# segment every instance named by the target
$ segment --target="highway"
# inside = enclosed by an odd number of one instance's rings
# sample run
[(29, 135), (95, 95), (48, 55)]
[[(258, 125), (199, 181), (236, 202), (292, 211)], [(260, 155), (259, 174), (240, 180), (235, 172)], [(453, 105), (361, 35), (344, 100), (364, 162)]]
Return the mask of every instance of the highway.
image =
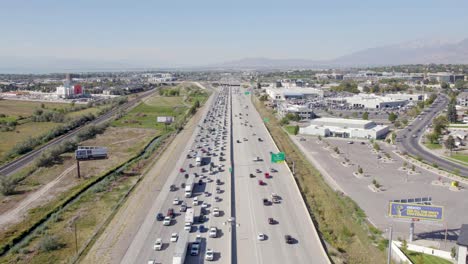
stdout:
[[(233, 263), (330, 263), (316, 232), (295, 181), (285, 162), (273, 164), (270, 160), (270, 151), (275, 153), (279, 152), (251, 101), (249, 95), (245, 95), (242, 88), (234, 88), (232, 103), (233, 115), (234, 166), (235, 188), (236, 236), (237, 260)], [(273, 192), (281, 198), (279, 203), (271, 203)], [(293, 239), (293, 244), (286, 244), (285, 235), (290, 235)], [(265, 234), (267, 240), (261, 241), (257, 238), (259, 233)], [(269, 205), (263, 205), (263, 198), (269, 199)], [(265, 178), (265, 171), (270, 174), (271, 178)], [(269, 218), (273, 218), (273, 223), (269, 224)], [(262, 161), (254, 161), (258, 156)], [(259, 184), (260, 180), (264, 182), (263, 186)]]
[(460, 171), (460, 175), (464, 176), (468, 176), (468, 168), (465, 166), (448, 160), (438, 156), (423, 148), (420, 144), (421, 137), (423, 137), (426, 129), (432, 122), (435, 117), (447, 107), (448, 101), (448, 97), (439, 95), (430, 108), (426, 108), (422, 116), (416, 118), (412, 123), (402, 130), (397, 133), (398, 142), (397, 145), (400, 150), (405, 151), (415, 157), (420, 157), (429, 164), (436, 164), (447, 171), (451, 172), (457, 169)]
[(87, 125), (81, 126), (67, 133), (52, 140), (40, 147), (0, 167), (0, 175), (10, 175), (27, 165), (40, 155), (43, 151), (52, 146), (59, 144), (65, 140), (71, 139), (73, 137), (81, 130), (88, 125), (97, 125), (106, 122), (122, 109), (128, 109), (138, 104), (142, 98), (146, 97), (150, 95), (156, 91), (156, 89), (151, 89), (153, 90), (146, 91), (140, 94), (132, 100), (98, 117)]
[[(269, 151), (278, 151), (251, 102), (250, 97), (240, 93), (239, 88), (222, 87), (215, 95), (210, 107), (205, 108), (204, 116), (186, 146), (184, 153), (178, 160), (174, 161), (176, 165), (153, 204), (126, 251), (120, 263), (147, 263), (152, 260), (156, 263), (172, 263), (176, 243), (170, 241), (171, 233), (184, 233), (185, 212), (180, 212), (181, 206), (172, 204), (176, 197), (187, 204), (188, 208), (200, 208), (202, 203), (207, 203), (205, 221), (201, 223), (194, 223), (190, 230), (187, 256), (184, 263), (205, 263), (205, 250), (209, 248), (215, 252), (213, 261), (217, 263), (330, 263), (317, 234), (294, 179), (284, 162), (272, 166), (269, 161)], [(185, 198), (181, 184), (188, 182), (185, 174), (196, 179), (193, 197)], [(170, 208), (174, 209), (175, 215), (168, 227), (155, 218), (158, 213), (165, 215)], [(199, 255), (190, 256), (191, 245), (199, 235), (202, 241)], [(264, 207), (262, 198), (267, 198), (271, 201), (271, 193), (276, 193), (281, 197), (281, 201)], [(153, 246), (157, 238), (162, 238), (163, 244), (162, 250), (154, 250)], [(204, 156), (203, 166), (197, 167), (195, 158), (196, 154)], [(209, 237), (208, 229), (213, 226), (218, 229), (216, 238)], [(271, 178), (265, 180), (264, 173), (272, 167), (276, 169)], [(257, 240), (259, 232), (265, 234), (266, 239), (262, 241)], [(292, 244), (285, 243), (285, 235), (291, 235)], [(214, 215), (214, 207), (219, 207), (220, 216)], [(267, 183), (262, 186), (257, 185), (260, 178)], [(276, 220), (274, 224), (267, 223), (270, 217)], [(198, 205), (192, 205), (195, 198), (200, 201)], [(171, 185), (177, 186), (177, 190), (171, 191)], [(258, 156), (264, 161), (253, 161)], [(260, 169), (263, 173), (256, 173), (254, 169)], [(211, 172), (210, 167), (217, 168)], [(254, 174), (255, 178), (251, 177), (250, 173)], [(220, 188), (219, 194), (215, 188)], [(243, 118), (238, 114), (242, 112)]]
[[(228, 169), (230, 165), (230, 139), (228, 129), (230, 125), (229, 116), (229, 88), (225, 88), (215, 95), (212, 105), (206, 108), (206, 115), (200, 122), (185, 150), (184, 155), (178, 160), (176, 168), (169, 177), (139, 230), (133, 239), (121, 263), (145, 263), (150, 260), (154, 260), (158, 263), (171, 263), (175, 248), (175, 243), (169, 242), (172, 233), (180, 233), (184, 232), (185, 213), (180, 211), (181, 206), (172, 204), (176, 197), (186, 203), (189, 208), (201, 208), (203, 202), (207, 204), (205, 221), (201, 223), (196, 223), (191, 227), (189, 242), (194, 242), (197, 235), (203, 237), (200, 252), (197, 256), (190, 256), (190, 247), (188, 248), (187, 257), (185, 263), (203, 263), (205, 249), (210, 248), (214, 250), (214, 260), (218, 263), (231, 263), (230, 249), (231, 243), (230, 227), (227, 223), (230, 216), (230, 182)], [(185, 174), (195, 179), (194, 194), (189, 198), (184, 198), (184, 189), (180, 187), (182, 183), (188, 183)], [(161, 213), (165, 215), (169, 208), (174, 209), (175, 215), (170, 226), (164, 226), (162, 221), (156, 220), (156, 214)], [(152, 246), (157, 238), (162, 238), (164, 245), (162, 251), (155, 251)], [(218, 230), (216, 238), (210, 238), (208, 229), (215, 226)], [(198, 167), (195, 160), (196, 154), (203, 154), (203, 165)], [(218, 207), (222, 213), (216, 218), (212, 213), (214, 207)], [(170, 185), (176, 185), (177, 191), (170, 191)], [(192, 205), (195, 197), (199, 200), (199, 205)], [(209, 170), (213, 161), (213, 168), (214, 174)], [(220, 188), (220, 193), (216, 193), (216, 187)], [(216, 130), (210, 132), (209, 127)], [(215, 202), (215, 197), (221, 198)], [(190, 158), (185, 156), (190, 153)], [(218, 185), (216, 180), (221, 180)], [(201, 180), (203, 184), (197, 184)], [(202, 153), (203, 149), (207, 153)], [(221, 156), (224, 160), (220, 161)]]

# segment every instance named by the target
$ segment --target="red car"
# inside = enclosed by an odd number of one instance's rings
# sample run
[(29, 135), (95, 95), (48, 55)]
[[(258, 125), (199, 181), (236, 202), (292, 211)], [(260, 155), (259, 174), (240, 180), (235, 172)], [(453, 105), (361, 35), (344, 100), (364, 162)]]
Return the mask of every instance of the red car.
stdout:
[(264, 173), (266, 179), (270, 178), (270, 174), (267, 172)]
[(180, 168), (179, 172), (180, 171), (182, 174), (185, 170), (182, 168)]
[(169, 208), (167, 213), (167, 217), (168, 216), (172, 218), (174, 217), (174, 210), (171, 208)]
[(261, 180), (259, 180), (258, 183), (260, 185), (264, 185), (264, 182)]

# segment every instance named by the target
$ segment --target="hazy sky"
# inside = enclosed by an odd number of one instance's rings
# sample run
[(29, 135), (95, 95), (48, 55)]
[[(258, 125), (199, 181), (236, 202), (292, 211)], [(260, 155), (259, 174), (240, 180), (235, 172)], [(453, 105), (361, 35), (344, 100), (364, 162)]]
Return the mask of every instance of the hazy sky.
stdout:
[(423, 38), (430, 38), (459, 40), (468, 37), (468, 1), (438, 0), (434, 1), (402, 0), (383, 1), (333, 0), (324, 1), (224, 0), (194, 0), (184, 1), (176, 0), (122, 1), (38, 0), (34, 1), (6, 0), (0, 2), (0, 56), (38, 56), (90, 60), (127, 61), (156, 66), (180, 64), (189, 65), (200, 65), (249, 57), (329, 59), (365, 48)]

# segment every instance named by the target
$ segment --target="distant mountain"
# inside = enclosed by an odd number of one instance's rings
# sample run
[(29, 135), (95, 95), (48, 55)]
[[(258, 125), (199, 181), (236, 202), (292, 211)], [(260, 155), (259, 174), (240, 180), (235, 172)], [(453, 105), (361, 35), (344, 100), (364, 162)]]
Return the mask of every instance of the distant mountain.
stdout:
[(326, 60), (288, 59), (249, 58), (208, 66), (206, 68), (245, 69), (276, 69), (307, 68), (312, 69), (332, 67), (369, 66), (411, 64), (426, 64), (430, 63), (443, 64), (468, 64), (468, 39), (456, 43), (438, 40), (426, 40), (414, 41), (366, 49), (330, 60)]
[(430, 63), (443, 64), (468, 64), (468, 39), (466, 39), (456, 43), (450, 43), (442, 41), (432, 40), (415, 41), (367, 49), (343, 56), (329, 62), (332, 64), (337, 65), (385, 65), (408, 64), (426, 64)]

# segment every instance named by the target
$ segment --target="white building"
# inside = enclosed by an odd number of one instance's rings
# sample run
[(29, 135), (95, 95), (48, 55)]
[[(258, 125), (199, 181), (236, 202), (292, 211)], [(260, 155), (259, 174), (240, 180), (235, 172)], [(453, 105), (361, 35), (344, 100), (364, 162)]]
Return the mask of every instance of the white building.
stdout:
[(456, 99), (457, 103), (457, 105), (464, 107), (468, 107), (468, 92), (463, 92), (459, 94)]
[(326, 137), (359, 138), (366, 139), (375, 139), (384, 138), (389, 131), (388, 126), (378, 125), (375, 122), (367, 120), (346, 119), (340, 118), (318, 118), (311, 121), (309, 126), (299, 128), (299, 134), (314, 135)]
[(278, 114), (280, 117), (284, 117), (289, 113), (296, 114), (300, 115), (299, 116), (302, 120), (307, 119), (312, 119), (316, 117), (316, 116), (312, 109), (311, 109), (306, 105), (298, 105), (286, 103), (280, 103), (277, 108)]
[(317, 97), (323, 97), (324, 91), (320, 89), (314, 88), (302, 88), (298, 87), (282, 88), (276, 88), (272, 86), (268, 86), (270, 87), (265, 88), (265, 90), (269, 97), (273, 100), (280, 100), (295, 99), (301, 99)]
[(401, 107), (407, 104), (408, 100), (397, 96), (393, 97), (394, 96), (381, 96), (373, 94), (360, 94), (349, 97), (345, 97), (346, 103), (350, 106), (356, 108), (378, 109), (387, 108), (396, 108)]

